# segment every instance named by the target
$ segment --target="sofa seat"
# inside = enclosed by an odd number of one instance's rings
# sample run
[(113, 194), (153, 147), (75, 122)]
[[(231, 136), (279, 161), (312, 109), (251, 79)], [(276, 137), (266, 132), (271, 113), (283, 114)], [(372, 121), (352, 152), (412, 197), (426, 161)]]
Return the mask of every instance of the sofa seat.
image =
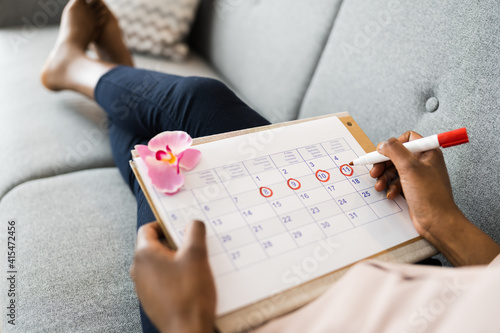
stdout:
[[(9, 219), (16, 219), (16, 247), (17, 281), (16, 326), (10, 325), (2, 320), (1, 332), (141, 332), (138, 303), (129, 271), (135, 242), (136, 214), (135, 198), (125, 184), (116, 168), (100, 168), (26, 182), (8, 193), (0, 203), (0, 220), (6, 224)], [(7, 267), (6, 245), (1, 247), (1, 267)], [(7, 239), (7, 228), (0, 228), (0, 239)], [(7, 295), (7, 283), (1, 283), (3, 295)], [(2, 281), (6, 281), (6, 272), (3, 268), (1, 275)]]

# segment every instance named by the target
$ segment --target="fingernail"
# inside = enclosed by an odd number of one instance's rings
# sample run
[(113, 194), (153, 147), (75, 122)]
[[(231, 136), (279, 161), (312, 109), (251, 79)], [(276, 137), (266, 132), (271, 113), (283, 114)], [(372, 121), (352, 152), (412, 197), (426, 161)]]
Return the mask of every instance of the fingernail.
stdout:
[(386, 142), (387, 141), (384, 141), (380, 142), (377, 146), (377, 150), (381, 150), (385, 144)]

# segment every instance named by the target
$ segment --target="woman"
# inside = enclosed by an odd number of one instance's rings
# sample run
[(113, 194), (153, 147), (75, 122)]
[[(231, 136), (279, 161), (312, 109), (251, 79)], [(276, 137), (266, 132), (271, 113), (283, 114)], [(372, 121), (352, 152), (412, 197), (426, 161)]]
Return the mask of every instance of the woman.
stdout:
[[(50, 90), (73, 90), (95, 100), (106, 111), (109, 121), (109, 134), (115, 161), (122, 175), (136, 196), (138, 207), (138, 237), (134, 262), (131, 271), (139, 298), (148, 316), (161, 331), (182, 331), (197, 332), (213, 330), (215, 311), (215, 288), (207, 258), (204, 223), (195, 222), (188, 227), (184, 246), (176, 254), (161, 244), (161, 232), (157, 223), (149, 223), (154, 217), (136, 180), (128, 165), (131, 149), (137, 144), (145, 144), (158, 133), (169, 130), (183, 130), (196, 137), (270, 124), (236, 97), (226, 86), (215, 80), (203, 78), (186, 78), (149, 71), (134, 69), (132, 59), (122, 40), (116, 19), (102, 1), (71, 0), (63, 12), (59, 37), (42, 72), (42, 83)], [(498, 320), (493, 311), (498, 304), (500, 289), (495, 279), (500, 278), (500, 247), (465, 218), (454, 202), (443, 156), (439, 149), (416, 155), (411, 154), (401, 143), (422, 137), (413, 132), (407, 132), (397, 140), (393, 138), (377, 146), (379, 152), (389, 157), (392, 162), (375, 165), (369, 174), (377, 180), (375, 187), (379, 192), (387, 189), (390, 200), (403, 191), (409, 206), (411, 218), (418, 233), (433, 244), (456, 266), (484, 265), (465, 269), (449, 269), (381, 263), (369, 261), (355, 266), (323, 296), (298, 311), (262, 326), (261, 331), (415, 331), (432, 330), (461, 331), (493, 329)], [(154, 327), (141, 310), (144, 331), (155, 331)], [(85, 53), (90, 44), (94, 45), (99, 58), (91, 59)]]

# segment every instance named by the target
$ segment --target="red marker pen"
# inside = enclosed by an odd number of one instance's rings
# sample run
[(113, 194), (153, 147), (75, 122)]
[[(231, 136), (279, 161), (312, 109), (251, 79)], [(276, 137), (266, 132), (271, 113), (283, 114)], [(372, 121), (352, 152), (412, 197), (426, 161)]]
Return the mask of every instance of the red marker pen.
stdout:
[[(469, 141), (466, 128), (462, 128), (447, 132), (430, 136), (407, 142), (403, 144), (408, 150), (414, 153), (426, 151), (440, 147), (445, 148), (466, 143), (470, 142)], [(377, 152), (371, 152), (356, 159), (349, 163), (349, 165), (360, 165), (373, 164), (388, 161), (389, 158)]]

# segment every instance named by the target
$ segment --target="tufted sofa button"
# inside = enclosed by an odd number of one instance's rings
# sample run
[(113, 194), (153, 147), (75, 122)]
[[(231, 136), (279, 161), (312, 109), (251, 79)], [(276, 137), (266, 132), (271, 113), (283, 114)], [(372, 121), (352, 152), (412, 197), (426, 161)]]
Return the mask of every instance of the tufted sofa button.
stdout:
[(439, 105), (439, 102), (437, 98), (435, 97), (430, 97), (426, 102), (425, 106), (427, 112), (434, 112), (438, 109)]

